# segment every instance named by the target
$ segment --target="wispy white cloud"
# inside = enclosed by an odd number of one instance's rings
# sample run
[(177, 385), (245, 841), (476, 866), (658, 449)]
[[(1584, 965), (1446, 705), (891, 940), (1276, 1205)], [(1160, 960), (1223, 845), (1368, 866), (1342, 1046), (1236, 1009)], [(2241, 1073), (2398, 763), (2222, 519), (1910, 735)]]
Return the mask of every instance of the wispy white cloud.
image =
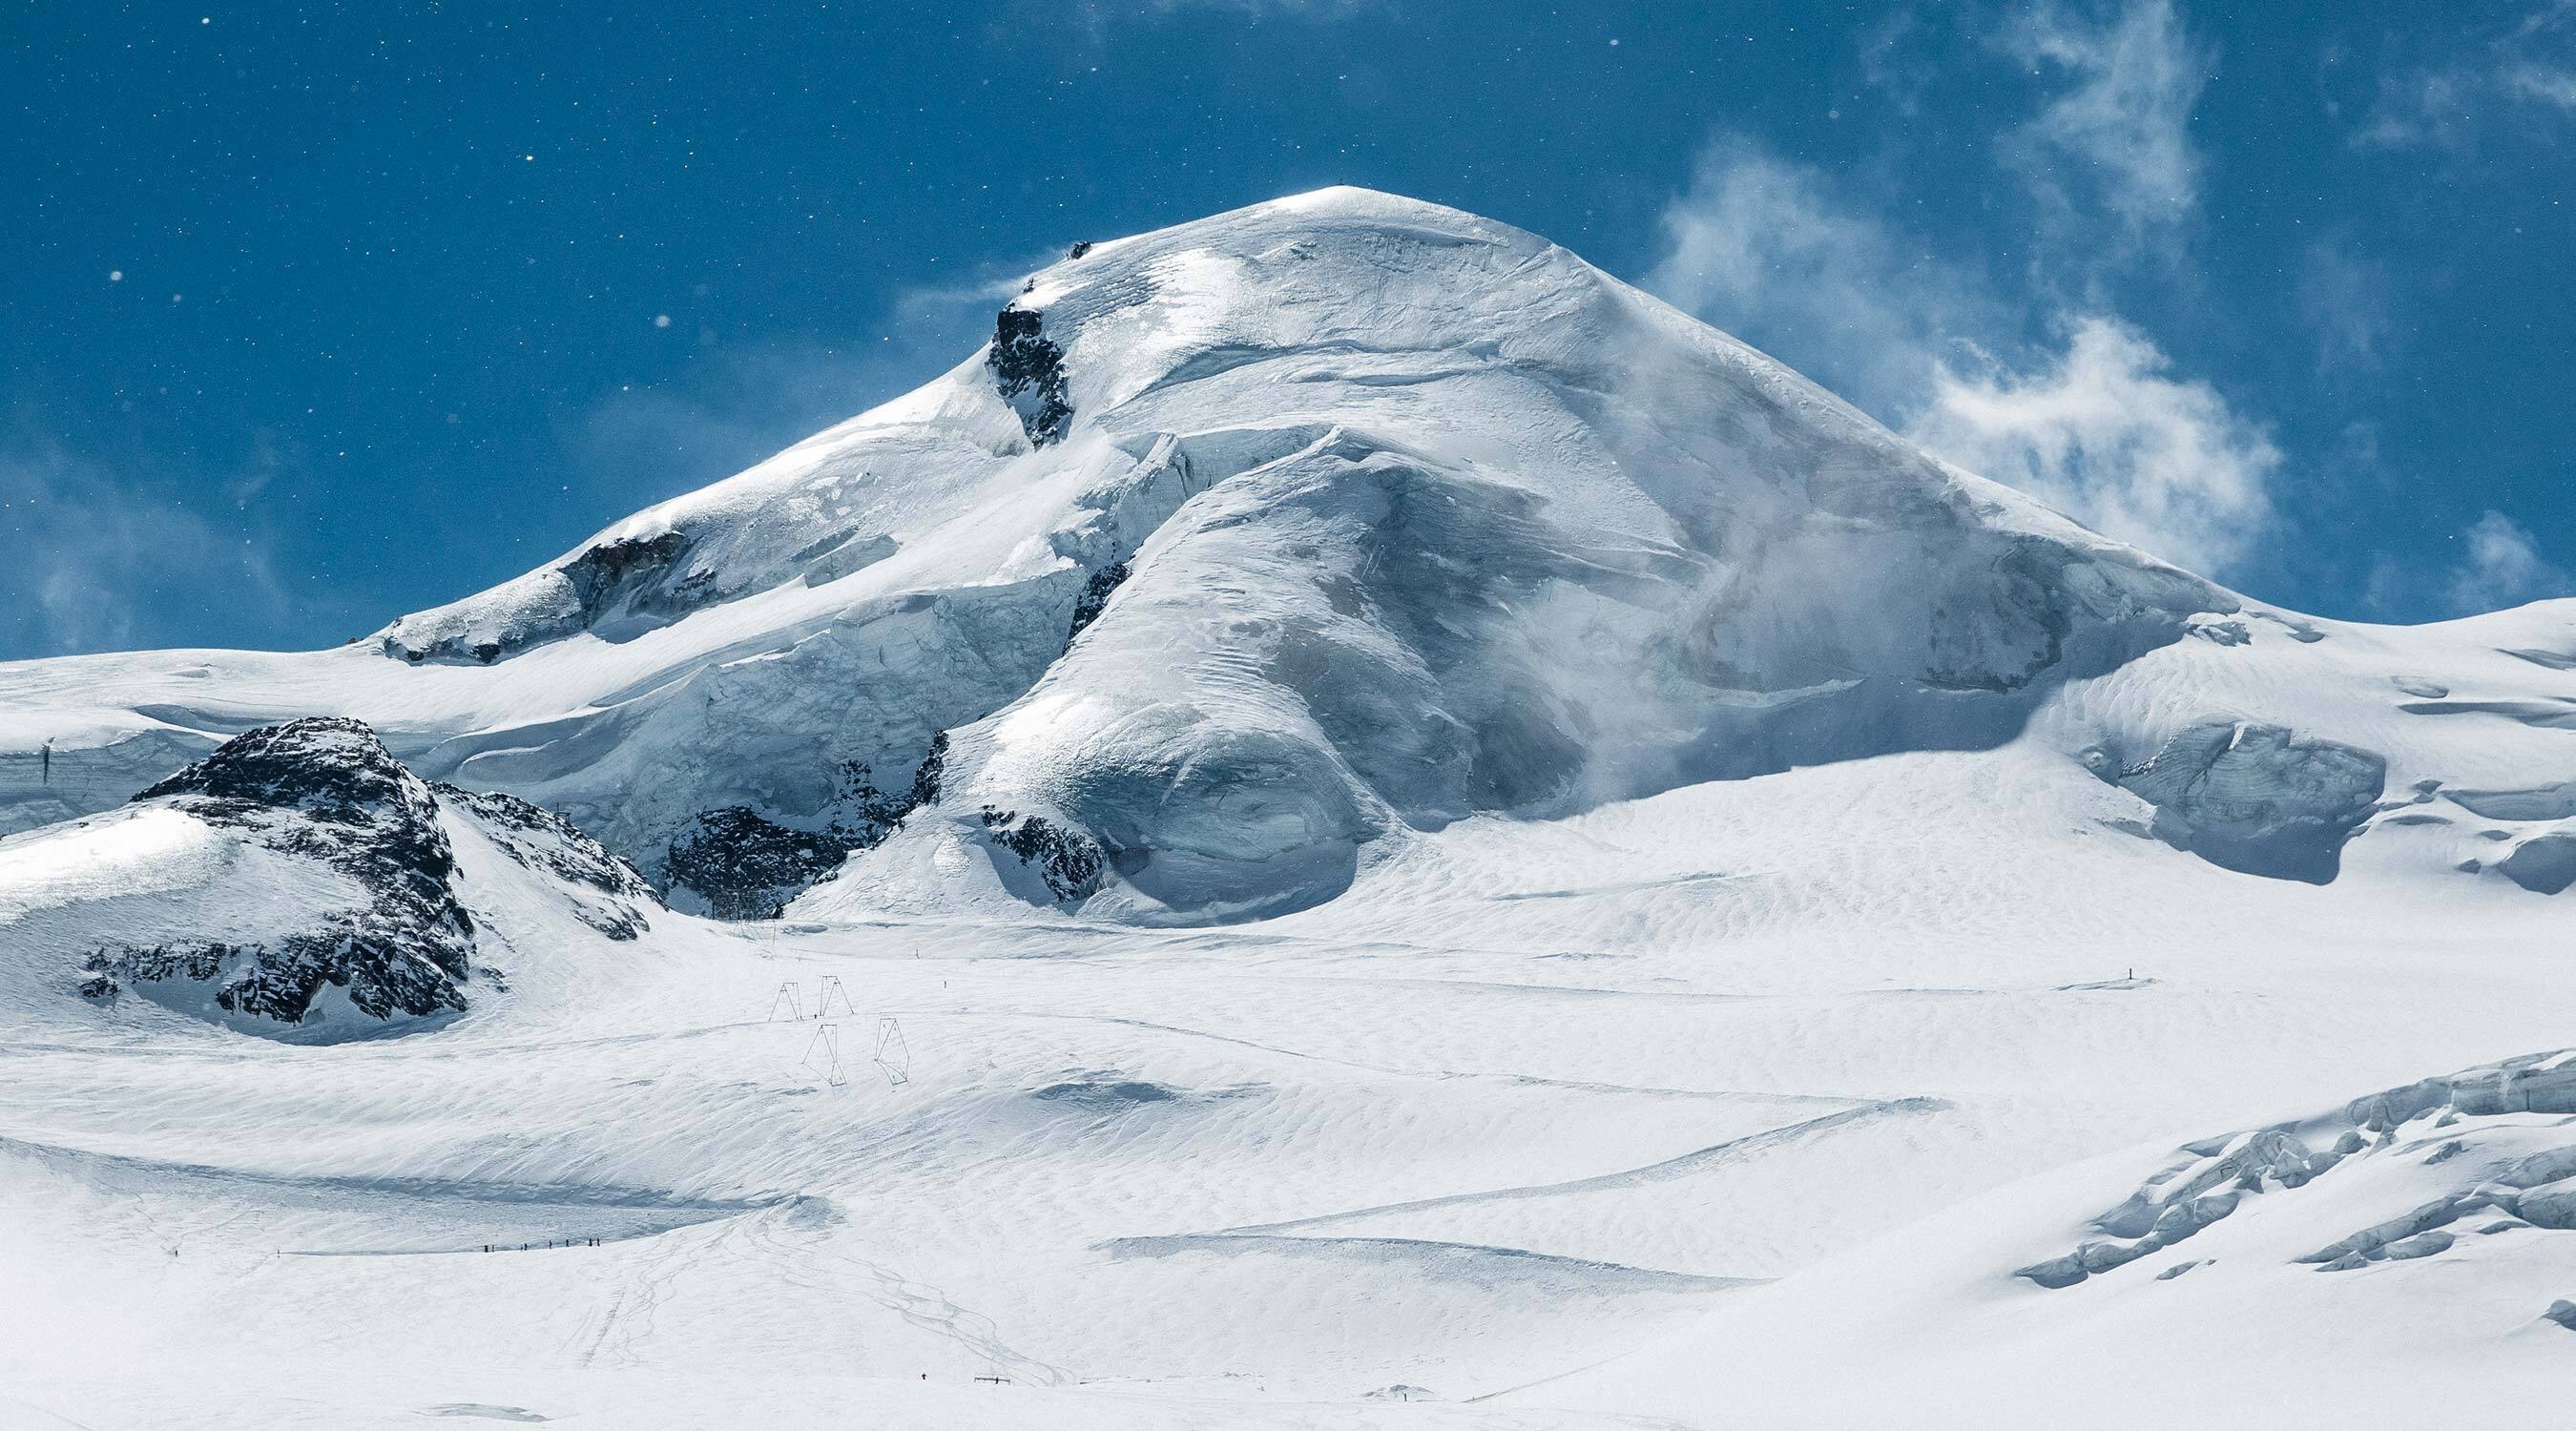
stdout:
[[(2174, 375), (2169, 357), (2144, 333), (2105, 311), (2060, 307), (2055, 288), (2011, 302), (1981, 268), (1935, 256), (1891, 219), (1854, 197), (1859, 187), (1730, 135), (1709, 146), (1690, 185), (1664, 211), (1665, 251), (1648, 284), (1671, 301), (1773, 352), (1950, 461), (2029, 491), (2101, 531), (2214, 575), (2228, 575), (2265, 534), (2282, 456), (2261, 424), (2235, 409), (2209, 384)], [(2033, 306), (2048, 316), (2041, 342), (2023, 338)]]
[(2523, 8), (2509, 25), (2447, 27), (2464, 37), (2452, 52), (2393, 70), (2378, 77), (2378, 97), (2351, 141), (2362, 148), (2467, 150), (2487, 127), (2535, 112), (2549, 117), (2576, 118), (2576, 0), (2549, 0)]
[(1860, 49), (1861, 75), (1867, 85), (1885, 94), (1898, 113), (1910, 119), (1920, 113), (1923, 96), (1939, 77), (1941, 65), (1916, 51), (1916, 43), (1930, 27), (1918, 9), (1909, 4), (1897, 7), (1864, 34)]
[(2449, 574), (2447, 596), (2452, 607), (2463, 614), (2488, 611), (2540, 599), (2576, 593), (2576, 579), (2544, 558), (2532, 534), (2499, 511), (2488, 510), (2461, 535), (2463, 554)]
[(561, 439), (576, 467), (605, 488), (614, 503), (639, 506), (726, 477), (806, 437), (925, 383), (964, 359), (991, 331), (995, 315), (1044, 257), (1023, 265), (985, 265), (949, 284), (908, 287), (891, 296), (872, 329), (840, 342), (722, 344), (708, 333), (691, 370), (677, 382), (610, 393), (588, 409)]
[(2053, 236), (2072, 245), (2093, 246), (2108, 236), (2130, 251), (2163, 243), (2195, 214), (2206, 164), (2189, 126), (2208, 75), (2209, 55), (2192, 38), (2169, 0), (2135, 0), (2106, 13), (2043, 0), (2005, 33), (2007, 49), (2043, 75), (2064, 81), (2064, 88), (2000, 141), (2001, 158), (2028, 185)]
[(2384, 266), (2355, 252), (2347, 242), (2330, 238), (2314, 242), (2303, 252), (2296, 290), (2300, 311), (2317, 336), (2320, 373), (2374, 365), (2383, 359), (2395, 328)]
[[(0, 447), (0, 548), (11, 555), (0, 567), (0, 656), (34, 656), (122, 648), (163, 634), (168, 618), (180, 611), (277, 611), (285, 601), (258, 534), (216, 523), (151, 485), (134, 481), (47, 438), (22, 431)], [(248, 502), (268, 480), (272, 467), (214, 484)]]
[(1907, 243), (1886, 220), (1850, 199), (1841, 186), (1815, 167), (1786, 160), (1740, 136), (1721, 136), (1702, 153), (1691, 186), (1663, 211), (1664, 253), (1647, 284), (1669, 301), (1770, 350), (1866, 409), (1890, 420), (1922, 399), (1946, 343), (1996, 330), (2003, 317), (1980, 279)]
[(2115, 319), (2088, 315), (2074, 321), (2064, 352), (2039, 371), (2020, 374), (1993, 364), (1984, 373), (1941, 367), (1929, 403), (1905, 424), (1907, 435), (1960, 465), (2034, 494), (2107, 534), (2203, 572), (2227, 572), (2245, 558), (2270, 518), (2269, 488), (2283, 460), (2264, 428), (2239, 414), (2206, 382), (2174, 378), (2166, 355), (2142, 334)]

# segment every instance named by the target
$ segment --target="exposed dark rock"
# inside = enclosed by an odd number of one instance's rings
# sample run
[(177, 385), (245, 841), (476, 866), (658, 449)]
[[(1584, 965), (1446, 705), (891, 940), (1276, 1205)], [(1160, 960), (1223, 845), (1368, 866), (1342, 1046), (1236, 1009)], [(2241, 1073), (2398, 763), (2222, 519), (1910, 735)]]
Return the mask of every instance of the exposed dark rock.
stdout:
[(430, 789), (393, 759), (365, 724), (346, 718), (309, 718), (247, 732), (135, 797), (136, 801), (166, 799), (207, 824), (225, 827), (273, 850), (321, 863), (356, 883), (368, 896), (366, 907), (317, 914), (315, 927), (260, 944), (185, 941), (98, 949), (87, 958), (84, 993), (107, 997), (124, 983), (182, 979), (218, 983), (213, 1001), (226, 1011), (297, 1024), (326, 985), (344, 988), (351, 1005), (372, 1016), (423, 1015), (466, 1007), (459, 985), (470, 975), (474, 925), (453, 891), (454, 860)]
[[(168, 796), (193, 795), (232, 806), (298, 809), (322, 819), (345, 823), (365, 822), (384, 810), (434, 836), (436, 805), (425, 786), (397, 763), (365, 723), (342, 717), (311, 717), (250, 730), (226, 742), (207, 757), (138, 792), (129, 803)], [(186, 808), (204, 818), (210, 806), (191, 802)]]
[(505, 629), (476, 639), (464, 631), (448, 631), (422, 643), (395, 634), (384, 637), (384, 652), (413, 664), (431, 660), (469, 659), (485, 665), (527, 648), (598, 626), (605, 619), (620, 613), (666, 616), (681, 615), (716, 598), (714, 571), (700, 568), (675, 579), (673, 573), (689, 544), (685, 534), (674, 529), (651, 537), (621, 538), (587, 548), (555, 568), (570, 588), (562, 603), (514, 621)]
[(840, 830), (807, 831), (792, 829), (770, 821), (746, 805), (701, 812), (670, 844), (664, 869), (671, 885), (697, 893), (715, 917), (732, 920), (777, 918), (788, 901), (839, 866), (849, 853), (864, 846), (859, 838)]
[(1041, 314), (1008, 306), (998, 314), (996, 329), (986, 360), (1000, 396), (1014, 409), (1032, 445), (1043, 446), (1063, 438), (1073, 412), (1067, 396), (1062, 347), (1043, 335)]
[(835, 871), (849, 854), (882, 843), (914, 809), (937, 800), (950, 738), (943, 732), (936, 734), (904, 792), (890, 793), (873, 786), (871, 767), (860, 761), (843, 765), (831, 820), (815, 829), (791, 828), (747, 805), (701, 812), (670, 844), (663, 871), (670, 886), (695, 893), (715, 917), (736, 920), (776, 918), (793, 898)]
[(650, 884), (630, 863), (606, 849), (563, 816), (515, 796), (499, 792), (477, 792), (442, 783), (431, 787), (439, 799), (459, 805), (472, 814), (503, 849), (522, 865), (622, 897), (652, 899)]
[(942, 731), (935, 735), (923, 760), (916, 769), (909, 793), (909, 809), (915, 809), (933, 803), (939, 798), (950, 741), (949, 733)]
[(649, 538), (626, 538), (587, 548), (560, 568), (572, 584), (585, 621), (592, 620), (648, 580), (658, 576), (674, 562), (687, 544), (684, 535), (675, 529)]
[(996, 844), (1038, 871), (1057, 901), (1070, 902), (1087, 898), (1099, 889), (1106, 862), (1101, 847), (1085, 835), (1035, 815), (1024, 817), (988, 806), (981, 811), (981, 819)]
[(1075, 604), (1067, 645), (1101, 614), (1113, 593), (1130, 575), (1128, 562), (1120, 561), (1092, 574)]

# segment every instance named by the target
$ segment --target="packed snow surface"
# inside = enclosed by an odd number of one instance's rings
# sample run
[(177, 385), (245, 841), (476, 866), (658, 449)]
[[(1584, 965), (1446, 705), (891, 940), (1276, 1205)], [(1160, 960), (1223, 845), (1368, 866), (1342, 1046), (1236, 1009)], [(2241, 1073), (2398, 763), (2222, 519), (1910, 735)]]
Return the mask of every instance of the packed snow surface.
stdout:
[[(624, 1426), (1410, 1427), (2545, 1424), (2576, 1364), (2575, 602), (2402, 630), (2309, 619), (2211, 585), (1916, 451), (1804, 380), (1523, 232), (1403, 198), (1334, 189), (1079, 251), (1036, 275), (957, 370), (726, 482), (629, 518), (530, 575), (327, 653), (148, 652), (0, 666), (0, 1094), (0, 1425), (345, 1427), (550, 1422)], [(426, 1012), (358, 1003), (361, 967), (317, 964), (312, 1007), (214, 1003), (244, 960), (318, 926), (363, 932), (416, 897), (446, 924)], [(192, 940), (233, 951), (139, 983), (114, 954)]]

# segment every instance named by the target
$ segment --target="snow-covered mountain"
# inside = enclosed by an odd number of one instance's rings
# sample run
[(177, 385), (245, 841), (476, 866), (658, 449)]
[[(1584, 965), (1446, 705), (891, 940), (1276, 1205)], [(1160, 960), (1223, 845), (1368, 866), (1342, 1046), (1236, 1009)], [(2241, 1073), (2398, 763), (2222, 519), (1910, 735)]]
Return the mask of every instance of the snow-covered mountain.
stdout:
[[(538, 571), (326, 653), (148, 652), (0, 665), (0, 1109), (0, 1308), (1, 1391), (93, 1425), (167, 1423), (205, 1393), (185, 1375), (85, 1385), (106, 1330), (179, 1366), (262, 1366), (298, 1388), (350, 1336), (406, 1349), (370, 1384), (232, 1401), (244, 1423), (342, 1425), (586, 1413), (621, 1425), (838, 1424), (854, 1395), (925, 1425), (1311, 1425), (2136, 1424), (2186, 1364), (2195, 1406), (2265, 1406), (2265, 1425), (2513, 1415), (2564, 1369), (2576, 1282), (2564, 1057), (2576, 1019), (2576, 601), (2409, 629), (2311, 619), (2220, 588), (1924, 454), (1795, 374), (1526, 233), (1431, 204), (1337, 188), (1070, 252), (998, 313), (992, 344), (941, 378), (722, 483), (623, 520)], [(1453, 1416), (1420, 1400), (1508, 1394)]]
[[(860, 852), (865, 874), (813, 896), (813, 914), (1025, 899), (1127, 921), (1196, 923), (1275, 913), (1333, 897), (1390, 842), (1482, 812), (1548, 818), (1681, 786), (1905, 749), (1984, 749), (2012, 739), (2066, 689), (2193, 635), (2230, 649), (2230, 675), (2269, 681), (2293, 666), (2372, 684), (2368, 709), (2391, 704), (2390, 675), (2486, 686), (2545, 726), (2557, 667), (2468, 651), (2476, 672), (2382, 672), (2338, 648), (2292, 657), (2332, 628), (2252, 604), (1924, 455), (1791, 372), (1530, 235), (1453, 211), (1359, 190), (1330, 190), (1084, 250), (1039, 274), (999, 316), (994, 344), (939, 380), (716, 486), (635, 515), (532, 574), (318, 656), (120, 656), (22, 667), (0, 683), (11, 716), (0, 797), (16, 825), (104, 807), (246, 724), (321, 712), (366, 719), (424, 777), (517, 794), (568, 815), (700, 910), (765, 915)], [(2067, 746), (2157, 806), (2157, 832), (2225, 864), (2316, 880), (2386, 788), (2388, 750), (2314, 724), (2319, 711), (2211, 690), (2205, 710), (2100, 708), (2061, 731)], [(2405, 778), (2500, 783), (2427, 758)]]

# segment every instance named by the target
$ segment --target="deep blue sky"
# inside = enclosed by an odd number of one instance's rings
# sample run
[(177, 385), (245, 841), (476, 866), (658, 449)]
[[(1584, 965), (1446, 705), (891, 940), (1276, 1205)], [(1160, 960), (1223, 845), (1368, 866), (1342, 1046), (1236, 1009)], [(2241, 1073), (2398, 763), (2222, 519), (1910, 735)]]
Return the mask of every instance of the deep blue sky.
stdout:
[(2575, 590), (2576, 262), (2576, 15), (2565, 0), (2456, 7), (2190, 3), (1863, 5), (1224, 0), (821, 6), (136, 5), (0, 0), (0, 658), (125, 645), (327, 645), (527, 569), (630, 510), (709, 481), (948, 367), (989, 331), (994, 287), (1058, 249), (1337, 181), (1388, 187), (1542, 232), (1767, 348), (1938, 448), (2269, 599), (2323, 614), (2414, 621)]

